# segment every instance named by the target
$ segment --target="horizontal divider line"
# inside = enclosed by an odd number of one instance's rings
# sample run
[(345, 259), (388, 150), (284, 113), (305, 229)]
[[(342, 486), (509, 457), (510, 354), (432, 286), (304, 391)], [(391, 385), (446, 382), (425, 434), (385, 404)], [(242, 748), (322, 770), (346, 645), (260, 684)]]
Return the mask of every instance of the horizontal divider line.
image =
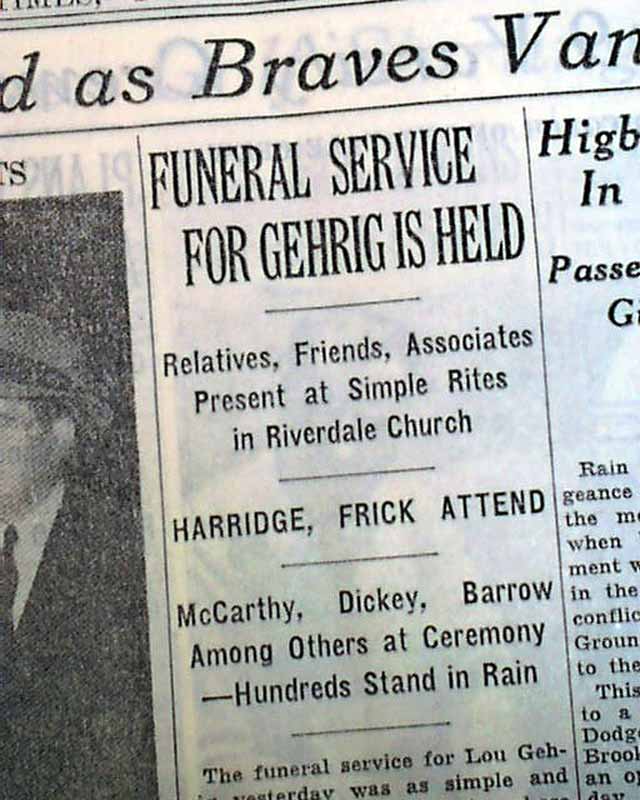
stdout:
[[(95, 18), (100, 12), (83, 12), (65, 15), (69, 17), (86, 16), (90, 13), (93, 18), (77, 22), (71, 22), (7, 28), (6, 31), (44, 30), (66, 28), (86, 27), (117, 24), (190, 19), (201, 19), (225, 17), (237, 17), (262, 16), (303, 11), (322, 11), (327, 9), (352, 7), (407, 2), (406, 0), (330, 0), (324, 3), (312, 3), (307, 5), (250, 10), (230, 11), (234, 4), (230, 2), (213, 8), (227, 8), (225, 11), (209, 11), (209, 13), (199, 13), (169, 14), (174, 10), (171, 5), (154, 9), (141, 6), (137, 9), (115, 9), (107, 13), (120, 14), (126, 17), (115, 19)], [(36, 16), (20, 18), (10, 16), (4, 20), (0, 11), (0, 22), (24, 22), (29, 19), (34, 20)], [(64, 15), (39, 15), (45, 19), (56, 19)], [(166, 14), (153, 17), (147, 15), (155, 11)], [(204, 5), (194, 8), (209, 8)]]
[(280, 314), (296, 312), (353, 308), (367, 306), (371, 306), (389, 304), (395, 304), (420, 301), (422, 297), (417, 296), (413, 297), (384, 299), (365, 301), (356, 301), (352, 302), (312, 306), (306, 306), (283, 308), (273, 308), (265, 309), (265, 314)]
[(435, 557), (440, 556), (439, 552), (424, 552), (426, 553), (402, 554), (397, 554), (380, 556), (364, 557), (318, 561), (285, 563), (281, 564), (282, 569), (289, 568), (335, 565), (382, 561), (409, 559), (413, 559)]
[[(180, 5), (168, 3), (164, 6), (153, 6), (143, 5), (135, 7), (114, 9), (96, 8), (86, 11), (81, 11), (66, 13), (56, 13), (33, 15), (29, 14), (19, 17), (7, 17), (6, 22), (18, 22), (69, 19), (86, 17), (90, 18), (117, 15), (134, 17), (128, 21), (139, 21), (137, 16), (140, 12), (189, 11), (189, 10), (227, 8), (250, 6), (276, 5), (286, 3), (302, 2), (305, 0), (223, 0), (216, 2), (212, 1), (204, 4), (199, 3)], [(145, 3), (145, 0), (134, 0), (134, 2)], [(1, 15), (0, 21), (5, 20)]]
[(435, 471), (435, 466), (423, 466), (421, 467), (415, 467), (394, 469), (382, 470), (375, 470), (358, 472), (340, 473), (318, 475), (283, 477), (279, 478), (279, 483), (310, 481), (317, 480), (336, 479), (356, 477), (410, 473), (429, 471)]
[[(431, 100), (418, 100), (387, 104), (352, 107), (343, 107), (320, 109), (316, 111), (290, 112), (217, 118), (183, 119), (142, 123), (120, 124), (66, 129), (52, 129), (0, 134), (0, 140), (28, 138), (40, 136), (81, 134), (132, 130), (139, 131), (151, 129), (191, 125), (205, 125), (229, 123), (243, 123), (335, 115), (372, 112), (443, 105), (456, 105), (483, 102), (510, 101), (528, 99), (542, 99), (552, 97), (564, 97), (631, 92), (638, 92), (640, 85), (616, 87), (599, 87), (587, 89), (574, 89), (463, 97), (436, 98)], [(16, 30), (27, 30), (7, 28), (5, 32)], [(34, 27), (28, 30), (39, 29)]]
[(445, 727), (452, 725), (450, 721), (439, 721), (441, 722), (424, 723), (371, 727), (319, 731), (303, 732), (296, 732), (291, 734), (292, 738), (319, 736), (338, 735), (342, 734), (361, 733), (391, 731)]

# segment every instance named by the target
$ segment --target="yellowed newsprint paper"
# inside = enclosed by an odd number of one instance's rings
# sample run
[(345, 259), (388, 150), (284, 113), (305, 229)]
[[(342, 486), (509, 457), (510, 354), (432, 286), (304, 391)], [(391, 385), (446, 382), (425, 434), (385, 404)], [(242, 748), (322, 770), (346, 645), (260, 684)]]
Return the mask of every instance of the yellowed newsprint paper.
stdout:
[(108, 800), (638, 800), (640, 796), (640, 16), (637, 2), (389, 0), (209, 0), (0, 0), (0, 797), (4, 800)]

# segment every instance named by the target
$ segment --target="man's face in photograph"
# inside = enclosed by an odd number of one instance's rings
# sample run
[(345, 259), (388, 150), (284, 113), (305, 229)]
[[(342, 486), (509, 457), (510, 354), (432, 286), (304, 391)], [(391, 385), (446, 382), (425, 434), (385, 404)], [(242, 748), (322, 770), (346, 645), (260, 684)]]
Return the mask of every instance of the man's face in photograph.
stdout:
[(62, 465), (68, 454), (73, 436), (73, 426), (69, 418), (43, 400), (4, 398), (0, 396), (0, 519), (10, 521), (16, 513), (23, 512), (40, 497), (46, 494), (62, 477)]

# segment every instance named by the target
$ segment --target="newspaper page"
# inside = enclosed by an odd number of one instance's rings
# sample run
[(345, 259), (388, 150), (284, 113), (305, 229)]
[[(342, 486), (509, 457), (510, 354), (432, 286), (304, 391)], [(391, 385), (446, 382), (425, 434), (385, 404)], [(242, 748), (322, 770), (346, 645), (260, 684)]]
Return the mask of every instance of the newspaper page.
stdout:
[(226, 4), (211, 0), (0, 0), (0, 710), (0, 795), (4, 798), (159, 798), (163, 800), (347, 800), (379, 797), (466, 800), (636, 800), (640, 795), (640, 473), (639, 340), (640, 26), (637, 3), (409, 0), (248, 0)]

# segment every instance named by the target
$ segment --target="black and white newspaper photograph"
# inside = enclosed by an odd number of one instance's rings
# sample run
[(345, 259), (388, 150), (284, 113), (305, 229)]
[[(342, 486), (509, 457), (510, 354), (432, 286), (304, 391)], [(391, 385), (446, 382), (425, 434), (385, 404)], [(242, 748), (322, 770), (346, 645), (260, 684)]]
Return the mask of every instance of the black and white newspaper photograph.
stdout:
[(117, 192), (1, 202), (0, 223), (3, 277), (0, 318), (2, 454), (1, 511), (3, 534), (0, 586), (2, 657), (1, 668), (3, 797), (74, 797), (152, 796), (156, 786), (145, 580), (134, 413), (121, 196)]

